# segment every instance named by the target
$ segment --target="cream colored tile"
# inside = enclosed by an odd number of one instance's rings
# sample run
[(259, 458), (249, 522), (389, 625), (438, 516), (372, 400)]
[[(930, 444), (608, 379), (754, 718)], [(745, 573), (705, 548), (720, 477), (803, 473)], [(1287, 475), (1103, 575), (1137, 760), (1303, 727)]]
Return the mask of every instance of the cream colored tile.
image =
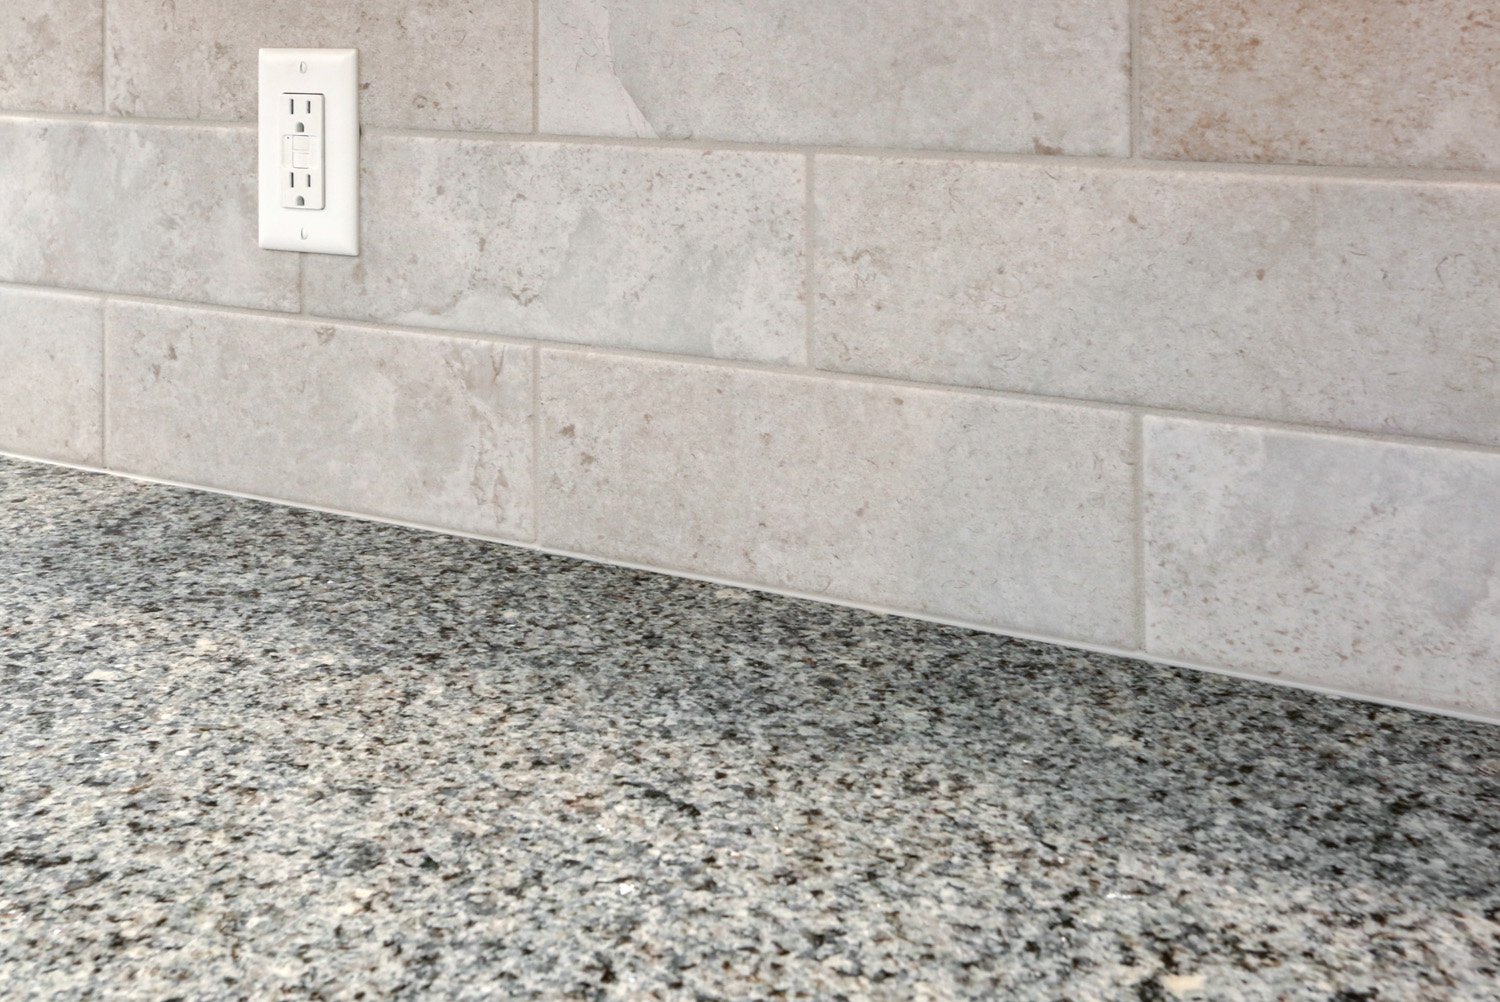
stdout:
[(1494, 713), (1500, 710), (1500, 468), (1498, 454), (1155, 418), (1146, 420), (1146, 580), (1149, 650), (1152, 654), (1448, 709)]
[(361, 119), (366, 125), (526, 132), (532, 127), (532, 0), (423, 0), (361, 0), (357, 3), (269, 0), (247, 3), (230, 0), (112, 0), (108, 25), (109, 107), (113, 114), (249, 121), (256, 116), (257, 59), (259, 47), (358, 48), (361, 62)]
[(1117, 645), (1134, 644), (1132, 427), (1128, 416), (1102, 410), (687, 363), (547, 351), (541, 368), (540, 535), (543, 544), (568, 550), (1060, 637)]
[(1500, 21), (1493, 0), (1424, 0), (1415, 3), (1344, 0), (1313, 4), (1268, 0), (1141, 0), (1139, 53), (1141, 146), (1144, 155), (1176, 159), (1351, 165), (1398, 165), (1445, 168), (1500, 168)]
[(0, 5), (0, 109), (24, 111), (97, 112), (103, 109), (103, 46), (101, 28), (103, 0), (5, 0)]
[(48, 292), (0, 288), (0, 450), (35, 457), (95, 465), (101, 461), (103, 307), (97, 298)]
[(1033, 0), (1024, 4), (968, 0), (918, 6), (902, 0), (732, 0), (708, 4), (685, 0), (540, 0), (540, 117), (543, 131), (554, 133), (902, 147), (1124, 155), (1129, 152), (1128, 5), (1126, 0)]
[(0, 245), (0, 280), (211, 302), (226, 305), (292, 310), (298, 309), (297, 255), (258, 249), (255, 197), (255, 138), (250, 128), (138, 126), (0, 119), (0, 219), (6, 222)]
[(436, 138), (380, 137), (367, 140), (361, 258), (308, 257), (305, 288), (310, 312), (327, 315), (572, 342), (778, 362), (800, 361), (805, 354), (803, 291), (803, 158), (795, 155), (612, 147)]
[(815, 362), (822, 367), (955, 384), (1500, 444), (1500, 186), (1065, 165), (882, 160), (837, 156), (817, 159)]
[(480, 339), (412, 334), (220, 312), (111, 302), (108, 329), (109, 465), (114, 469), (459, 530), (523, 539), (531, 533), (531, 351)]

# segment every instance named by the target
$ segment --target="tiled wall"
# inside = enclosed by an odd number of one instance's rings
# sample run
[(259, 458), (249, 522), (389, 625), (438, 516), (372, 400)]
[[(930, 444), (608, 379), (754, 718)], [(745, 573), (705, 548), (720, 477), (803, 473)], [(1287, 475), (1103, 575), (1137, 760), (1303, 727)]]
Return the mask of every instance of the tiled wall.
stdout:
[[(347, 2), (184, 0), (9, 0), (0, 10), (0, 450), (256, 494), (1459, 711), (1500, 716), (1500, 16), (1480, 0), (1222, 0), (824, 0), (367, 0)], [(253, 93), (258, 45), (357, 45), (364, 79), (364, 253), (359, 259), (266, 252), (255, 248)]]

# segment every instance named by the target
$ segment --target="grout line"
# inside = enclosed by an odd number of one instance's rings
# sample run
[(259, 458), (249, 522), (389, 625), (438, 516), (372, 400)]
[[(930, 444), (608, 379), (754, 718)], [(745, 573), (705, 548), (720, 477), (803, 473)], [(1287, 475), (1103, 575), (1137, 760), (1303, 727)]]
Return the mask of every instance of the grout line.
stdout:
[(532, 527), (533, 538), (539, 545), (543, 537), (542, 478), (544, 474), (541, 445), (543, 433), (542, 389), (543, 385), (542, 370), (544, 354), (541, 345), (533, 345), (532, 350), (532, 435), (533, 439), (532, 462), (532, 496), (533, 500)]
[(805, 161), (804, 222), (804, 295), (806, 299), (805, 316), (806, 321), (804, 366), (816, 372), (817, 366), (815, 348), (815, 311), (816, 287), (815, 256), (816, 252), (815, 169), (815, 155), (808, 154)]
[(101, 96), (100, 113), (108, 115), (109, 110), (109, 78), (110, 74), (108, 52), (108, 32), (110, 0), (101, 0), (100, 8), (101, 12)]
[(100, 427), (100, 464), (107, 468), (109, 464), (109, 398), (110, 394), (109, 365), (110, 344), (109, 329), (109, 299), (105, 298), (100, 300), (101, 318), (101, 340)]
[(416, 336), (476, 340), (537, 348), (555, 353), (593, 355), (648, 362), (673, 363), (868, 386), (1008, 401), (1043, 406), (1067, 407), (1118, 414), (1184, 420), (1298, 434), (1313, 434), (1400, 446), (1439, 448), (1500, 456), (1500, 444), (1487, 444), (1455, 438), (1372, 431), (1235, 414), (1222, 414), (1114, 400), (926, 382), (894, 376), (802, 367), (745, 359), (730, 359), (614, 346), (555, 341), (461, 329), (414, 327), (371, 320), (188, 302), (144, 296), (58, 288), (0, 281), (0, 289), (73, 295), (115, 302), (297, 322), (329, 324), (347, 329)]
[(257, 122), (239, 120), (187, 119), (89, 113), (82, 113), (42, 110), (6, 109), (0, 111), (0, 121), (30, 122), (35, 121), (53, 121), (128, 127), (198, 128), (202, 129), (223, 128), (253, 130)]
[(536, 136), (541, 131), (540, 114), (540, 0), (532, 0), (532, 50), (531, 55), (532, 69), (531, 80), (532, 116), (531, 133)]
[(1500, 724), (1500, 712), (1476, 712), (1389, 698), (1271, 676), (1242, 672), (1187, 660), (1158, 656), (1139, 650), (1103, 645), (957, 618), (945, 617), (878, 604), (802, 591), (535, 544), (500, 536), (471, 532), (245, 492), (44, 458), (0, 451), (0, 458), (105, 475), (135, 482), (201, 492), (399, 528), (512, 547), (540, 554), (719, 585), (880, 615), (896, 617), (1130, 660), (1144, 664), (1196, 671), (1399, 709), (1486, 724)]
[(1133, 429), (1135, 461), (1133, 476), (1134, 508), (1134, 604), (1136, 635), (1136, 647), (1143, 651), (1148, 649), (1146, 594), (1146, 464), (1145, 417), (1137, 413), (1133, 420)]
[(1131, 159), (1138, 159), (1140, 155), (1140, 57), (1141, 17), (1140, 0), (1130, 0), (1128, 12), (1128, 37), (1129, 51), (1128, 62), (1129, 84), (1129, 155)]
[[(848, 147), (811, 144), (791, 145), (703, 139), (685, 140), (463, 130), (427, 130), (364, 125), (362, 135), (373, 136), (610, 147), (707, 152), (755, 152), (789, 155), (839, 156), (877, 160), (964, 162), (996, 165), (1070, 167), (1117, 171), (1190, 173), (1313, 178), (1331, 180), (1492, 186), (1500, 183), (1500, 170), (1480, 170), (1179, 160), (1077, 155), (1039, 155), (1034, 153), (880, 147)], [(0, 122), (58, 121), (134, 127), (255, 129), (255, 123), (243, 121), (170, 119), (40, 111), (0, 111)]]

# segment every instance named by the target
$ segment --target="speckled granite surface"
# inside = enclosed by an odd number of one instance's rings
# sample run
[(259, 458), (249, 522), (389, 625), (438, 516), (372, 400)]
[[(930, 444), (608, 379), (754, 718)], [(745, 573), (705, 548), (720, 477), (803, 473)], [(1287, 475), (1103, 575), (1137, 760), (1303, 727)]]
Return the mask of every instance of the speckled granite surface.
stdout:
[(597, 998), (1478, 999), (1500, 995), (1500, 729), (332, 517), (10, 461), (0, 464), (0, 998), (593, 997)]

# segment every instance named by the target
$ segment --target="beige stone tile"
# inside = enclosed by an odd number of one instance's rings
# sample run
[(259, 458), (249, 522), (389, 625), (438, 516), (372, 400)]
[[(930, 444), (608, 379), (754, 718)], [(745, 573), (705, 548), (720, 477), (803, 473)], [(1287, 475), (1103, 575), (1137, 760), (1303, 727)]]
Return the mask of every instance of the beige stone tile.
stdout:
[(532, 126), (532, 60), (533, 16), (531, 0), (361, 0), (357, 3), (274, 0), (247, 3), (231, 0), (112, 0), (108, 24), (109, 106), (111, 113), (136, 116), (248, 121), (255, 118), (259, 47), (358, 48), (361, 62), (361, 119), (366, 125), (526, 132)]
[(0, 450), (33, 457), (96, 465), (101, 461), (103, 307), (97, 298), (40, 291), (0, 288)]
[(540, 118), (543, 131), (576, 134), (874, 146), (1125, 155), (1129, 148), (1128, 3), (1124, 0), (1032, 0), (1022, 3), (963, 0), (917, 6), (903, 0), (730, 0), (709, 4), (683, 0), (540, 0)]
[(240, 127), (173, 127), (0, 119), (0, 215), (5, 231), (0, 241), (0, 280), (282, 310), (298, 309), (298, 269), (296, 255), (258, 249), (255, 197), (255, 138), (252, 129)]
[(1133, 446), (1129, 416), (1096, 409), (661, 360), (544, 350), (542, 358), (539, 487), (540, 539), (552, 547), (1058, 637), (1116, 645), (1134, 644)]
[(1417, 2), (1342, 0), (1314, 4), (1269, 0), (1140, 0), (1140, 44), (1136, 65), (1139, 75), (1141, 150), (1145, 156), (1191, 160), (1500, 169), (1500, 20), (1492, 0), (1424, 0)]
[(833, 155), (816, 160), (815, 362), (828, 368), (990, 388), (1500, 444), (1500, 186), (1319, 178), (1244, 172), (934, 161), (890, 161)]
[(777, 362), (800, 361), (806, 353), (803, 300), (804, 157), (794, 155), (389, 136), (366, 140), (362, 254), (358, 259), (313, 256), (306, 263), (307, 308), (317, 314), (544, 339)]
[(1465, 711), (1500, 712), (1500, 467), (1498, 454), (1151, 417), (1145, 429), (1147, 647), (1152, 654), (1364, 694)]
[(0, 109), (24, 111), (95, 112), (103, 110), (103, 63), (102, 20), (103, 0), (5, 0), (0, 5)]
[(113, 469), (466, 531), (524, 540), (531, 534), (532, 351), (482, 339), (403, 333), (214, 311), (112, 302), (108, 308), (109, 464)]

